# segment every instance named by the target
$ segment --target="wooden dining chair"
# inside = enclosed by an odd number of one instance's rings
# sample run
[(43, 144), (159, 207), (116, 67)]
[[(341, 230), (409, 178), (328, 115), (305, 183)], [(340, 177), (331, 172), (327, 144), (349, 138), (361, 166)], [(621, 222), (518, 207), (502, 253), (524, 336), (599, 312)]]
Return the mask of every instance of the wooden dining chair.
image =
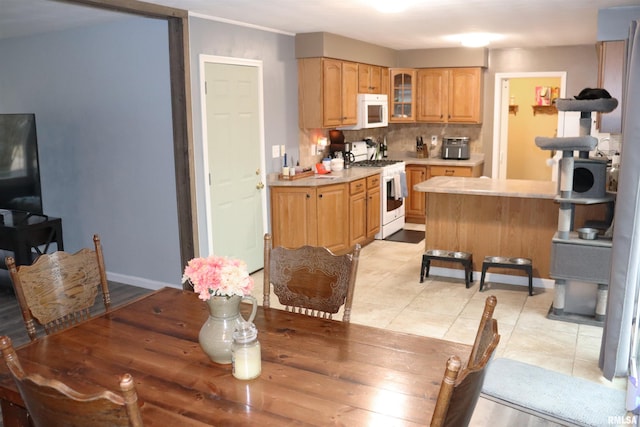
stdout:
[(74, 254), (58, 251), (51, 254), (40, 255), (32, 265), (16, 266), (13, 257), (6, 257), (6, 263), (29, 337), (33, 342), (37, 337), (36, 322), (43, 327), (46, 334), (64, 329), (89, 318), (99, 290), (101, 291), (105, 310), (109, 311), (111, 303), (102, 250), (99, 235), (93, 235), (94, 249), (85, 248)]
[(0, 341), (0, 348), (5, 362), (17, 386), (30, 418), (31, 424), (35, 427), (84, 427), (88, 426), (97, 427), (142, 427), (143, 425), (133, 378), (129, 373), (122, 375), (119, 383), (121, 394), (106, 390), (90, 394), (83, 394), (71, 388), (59, 380), (46, 378), (36, 373), (27, 374), (23, 369), (16, 353), (8, 336), (1, 336)]
[(273, 248), (271, 235), (267, 233), (264, 237), (263, 307), (270, 307), (270, 290), (272, 285), (280, 304), (284, 305), (286, 310), (312, 316), (331, 319), (344, 304), (343, 322), (349, 322), (350, 318), (360, 251), (361, 246), (357, 243), (350, 254), (334, 255), (329, 249), (322, 247), (305, 246), (294, 249), (279, 247)]
[(492, 318), (497, 301), (493, 295), (486, 300), (478, 331), (467, 366), (463, 368), (460, 358), (454, 355), (448, 359), (431, 423), (431, 427), (463, 427), (468, 426), (481, 392), (487, 365), (491, 359), (500, 339), (497, 326), (497, 320)]

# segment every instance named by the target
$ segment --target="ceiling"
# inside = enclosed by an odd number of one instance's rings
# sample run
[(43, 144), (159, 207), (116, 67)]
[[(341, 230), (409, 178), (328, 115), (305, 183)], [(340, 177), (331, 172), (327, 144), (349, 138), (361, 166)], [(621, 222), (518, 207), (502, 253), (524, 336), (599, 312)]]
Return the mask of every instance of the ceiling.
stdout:
[[(636, 0), (391, 0), (394, 5), (404, 2), (410, 3), (404, 12), (384, 14), (370, 6), (377, 0), (155, 0), (147, 2), (188, 10), (196, 16), (242, 23), (290, 34), (310, 32), (328, 32), (398, 50), (453, 47), (459, 46), (459, 42), (447, 40), (443, 37), (466, 32), (486, 32), (503, 35), (502, 39), (493, 41), (489, 48), (506, 48), (592, 44), (596, 42), (598, 9), (639, 4)], [(0, 0), (0, 38), (14, 37), (46, 32), (122, 18), (122, 14), (51, 0)]]

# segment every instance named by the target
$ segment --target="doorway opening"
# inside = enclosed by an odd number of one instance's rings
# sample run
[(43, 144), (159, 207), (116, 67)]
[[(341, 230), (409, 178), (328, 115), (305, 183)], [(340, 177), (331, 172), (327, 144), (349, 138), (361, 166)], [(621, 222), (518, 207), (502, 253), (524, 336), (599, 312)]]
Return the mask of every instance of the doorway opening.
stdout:
[[(509, 147), (512, 142), (517, 143), (517, 141), (510, 141), (509, 134), (509, 125), (510, 103), (512, 115), (514, 110), (513, 106), (516, 105), (520, 111), (531, 111), (535, 96), (533, 92), (530, 99), (515, 100), (511, 99), (510, 82), (516, 79), (559, 79), (559, 97), (565, 97), (566, 87), (566, 72), (520, 72), (516, 73), (496, 73), (495, 77), (494, 112), (494, 122), (491, 177), (499, 179), (507, 179), (507, 169), (510, 149), (512, 153), (515, 147)], [(564, 114), (557, 114), (556, 136), (564, 136)], [(550, 161), (552, 181), (557, 181), (558, 172), (557, 161)], [(532, 135), (530, 143), (534, 144), (533, 138), (537, 135)], [(548, 168), (547, 163), (541, 168)], [(552, 135), (538, 135), (540, 136), (550, 136)]]

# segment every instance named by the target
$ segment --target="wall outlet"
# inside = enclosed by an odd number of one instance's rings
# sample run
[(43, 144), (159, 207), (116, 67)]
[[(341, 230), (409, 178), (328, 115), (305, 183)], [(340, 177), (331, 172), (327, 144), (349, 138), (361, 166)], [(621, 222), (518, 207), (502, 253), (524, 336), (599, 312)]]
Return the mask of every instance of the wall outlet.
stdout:
[(272, 147), (272, 158), (279, 158), (280, 156), (280, 146), (276, 145), (275, 145), (273, 146)]
[(310, 148), (310, 155), (312, 156), (316, 156), (317, 154), (317, 146), (314, 144), (312, 144)]
[(438, 139), (437, 135), (432, 135), (431, 138), (431, 145), (433, 146), (437, 145)]

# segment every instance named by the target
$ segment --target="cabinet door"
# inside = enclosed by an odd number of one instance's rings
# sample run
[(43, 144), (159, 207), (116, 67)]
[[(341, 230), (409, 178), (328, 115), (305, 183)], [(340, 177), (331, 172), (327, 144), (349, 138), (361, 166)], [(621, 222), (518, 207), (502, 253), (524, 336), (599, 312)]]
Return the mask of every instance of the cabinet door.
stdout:
[(382, 67), (365, 64), (358, 64), (358, 93), (365, 93), (380, 94), (382, 89), (382, 84), (381, 80), (382, 74)]
[(390, 89), (391, 93), (390, 100), (390, 122), (415, 122), (415, 103), (414, 99), (415, 93), (415, 70), (411, 69), (390, 69)]
[(427, 179), (427, 166), (421, 165), (407, 165), (406, 170), (407, 184), (409, 191), (408, 196), (405, 200), (406, 206), (405, 214), (407, 222), (416, 223), (424, 223), (426, 218), (426, 200), (425, 193), (413, 190), (414, 185), (424, 181)]
[(349, 246), (352, 246), (357, 243), (364, 244), (367, 236), (366, 218), (367, 210), (367, 192), (363, 190), (363, 192), (350, 196), (350, 208), (349, 212), (350, 232)]
[(273, 245), (294, 248), (306, 245), (316, 245), (318, 228), (316, 210), (316, 189), (309, 187), (270, 187), (271, 201), (271, 225)]
[(389, 87), (390, 81), (389, 72), (389, 68), (383, 67), (381, 67), (381, 82), (380, 93), (383, 94), (389, 95)]
[(448, 80), (447, 82), (448, 73), (448, 69), (420, 69), (417, 73), (417, 120), (428, 122), (446, 122), (447, 120)]
[(343, 124), (343, 118), (342, 107), (343, 103), (342, 94), (342, 61), (330, 59), (323, 59), (323, 93), (322, 97), (323, 107), (323, 123), (325, 127), (339, 126)]
[(316, 194), (317, 218), (317, 244), (328, 248), (335, 253), (343, 252), (349, 248), (349, 196), (347, 184), (336, 184), (327, 186), (319, 187)]
[(382, 94), (382, 83), (381, 79), (382, 75), (382, 67), (376, 66), (370, 66), (370, 83), (369, 92), (375, 94)]
[(381, 223), (381, 192), (379, 184), (376, 188), (367, 189), (367, 229), (366, 236), (371, 239), (380, 231)]
[(358, 63), (343, 62), (342, 65), (341, 88), (341, 98), (342, 102), (341, 106), (342, 110), (342, 125), (353, 125), (357, 124), (357, 104), (358, 82)]
[(481, 123), (481, 89), (482, 85), (481, 76), (481, 68), (454, 68), (449, 70), (448, 84), (449, 88), (448, 93), (448, 114), (447, 121), (459, 123)]

